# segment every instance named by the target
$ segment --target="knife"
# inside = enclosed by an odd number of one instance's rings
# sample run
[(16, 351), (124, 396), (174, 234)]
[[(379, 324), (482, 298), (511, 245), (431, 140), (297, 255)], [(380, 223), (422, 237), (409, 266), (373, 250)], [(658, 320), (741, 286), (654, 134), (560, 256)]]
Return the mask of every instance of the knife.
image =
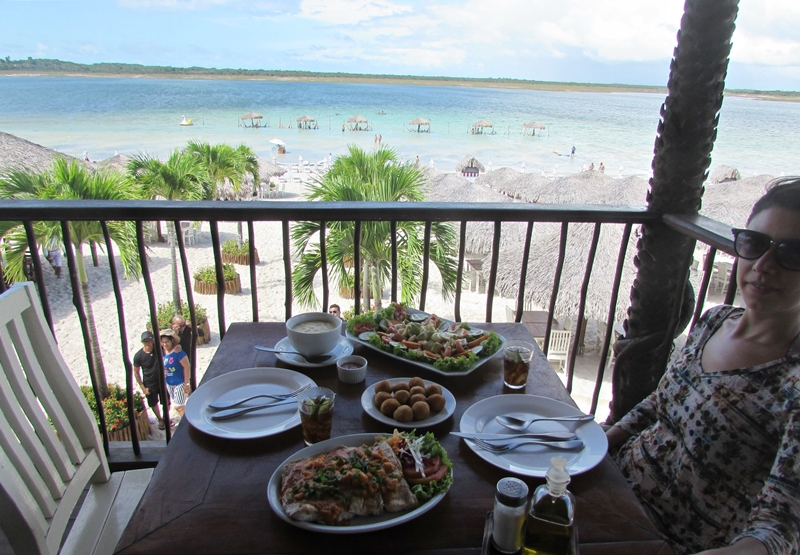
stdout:
[(299, 400), (292, 398), (287, 400), (254, 406), (246, 407), (239, 407), (232, 409), (222, 410), (211, 415), (211, 420), (225, 420), (237, 417), (250, 412), (262, 410), (269, 408), (292, 404), (297, 405)]
[(556, 431), (554, 432), (526, 433), (522, 434), (507, 434), (485, 433), (474, 433), (452, 432), (450, 434), (467, 439), (500, 440), (535, 439), (546, 441), (564, 441), (577, 439), (577, 435), (571, 432), (564, 432)]

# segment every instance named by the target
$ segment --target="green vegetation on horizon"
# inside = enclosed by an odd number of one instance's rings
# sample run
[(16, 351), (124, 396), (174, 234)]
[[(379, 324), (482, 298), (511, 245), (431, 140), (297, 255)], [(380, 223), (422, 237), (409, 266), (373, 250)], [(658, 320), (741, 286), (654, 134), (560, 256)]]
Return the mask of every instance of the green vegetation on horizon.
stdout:
[[(343, 73), (339, 72), (319, 72), (288, 70), (270, 70), (226, 69), (195, 67), (150, 66), (138, 64), (108, 63), (82, 64), (52, 59), (42, 59), (12, 60), (8, 56), (0, 59), (0, 75), (43, 74), (118, 77), (131, 76), (161, 78), (242, 79), (370, 83), (424, 85), (463, 86), (581, 92), (639, 92), (666, 93), (666, 86), (538, 81), (508, 78), (478, 78), (462, 77)], [(726, 93), (739, 96), (750, 96), (773, 100), (800, 101), (800, 91), (764, 91), (748, 89), (727, 89)]]

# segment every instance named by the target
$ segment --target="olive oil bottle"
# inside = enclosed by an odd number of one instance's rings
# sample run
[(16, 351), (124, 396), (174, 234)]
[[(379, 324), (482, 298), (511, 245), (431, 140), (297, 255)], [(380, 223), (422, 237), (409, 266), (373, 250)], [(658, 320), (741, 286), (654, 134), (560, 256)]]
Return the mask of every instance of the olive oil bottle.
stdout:
[(551, 459), (551, 465), (546, 474), (547, 484), (539, 486), (534, 493), (526, 523), (526, 533), (523, 551), (523, 555), (570, 555), (574, 528), (574, 516), (575, 500), (573, 496), (566, 488), (570, 481), (570, 476), (566, 469), (566, 459), (556, 456)]

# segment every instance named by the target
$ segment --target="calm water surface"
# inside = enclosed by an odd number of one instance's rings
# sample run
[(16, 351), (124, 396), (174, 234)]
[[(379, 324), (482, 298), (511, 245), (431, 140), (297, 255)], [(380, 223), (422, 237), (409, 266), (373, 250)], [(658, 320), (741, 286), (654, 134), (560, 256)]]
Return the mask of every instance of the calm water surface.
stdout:
[[(85, 150), (93, 161), (119, 153), (129, 155), (142, 151), (164, 157), (191, 139), (249, 145), (260, 156), (280, 162), (314, 161), (344, 153), (349, 143), (372, 149), (375, 136), (381, 134), (383, 145), (395, 148), (401, 157), (451, 170), (467, 153), (475, 156), (487, 167), (511, 166), (528, 172), (568, 174), (580, 171), (582, 165), (605, 163), (607, 173), (649, 177), (658, 118), (663, 95), (630, 93), (568, 93), (452, 87), (245, 81), (41, 77), (1, 77), (0, 82), (0, 130), (80, 158)], [(771, 102), (729, 97), (724, 102), (712, 163), (735, 166), (746, 176), (757, 174), (800, 174), (800, 103)], [(370, 120), (370, 132), (341, 131), (346, 118), (360, 114)], [(264, 128), (252, 129), (238, 126), (240, 116), (252, 110), (264, 115)], [(420, 116), (431, 120), (431, 134), (409, 132), (409, 121)], [(493, 123), (496, 134), (471, 135), (470, 125), (481, 118)], [(522, 135), (522, 123), (539, 120), (548, 128), (535, 137)], [(304, 114), (318, 118), (318, 130), (296, 129), (296, 118)], [(287, 143), (287, 153), (279, 156), (269, 141), (277, 137)], [(178, 126), (183, 115), (193, 120), (193, 127)], [(558, 154), (568, 154), (573, 145), (578, 150), (574, 160)]]

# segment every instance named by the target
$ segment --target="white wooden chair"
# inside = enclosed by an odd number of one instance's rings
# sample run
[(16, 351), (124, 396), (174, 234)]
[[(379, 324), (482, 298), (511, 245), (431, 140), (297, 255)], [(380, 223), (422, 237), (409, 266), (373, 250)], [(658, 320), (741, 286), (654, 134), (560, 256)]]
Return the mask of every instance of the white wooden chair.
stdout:
[(0, 296), (0, 454), (0, 526), (16, 555), (58, 554), (70, 518), (85, 489), (90, 488), (60, 553), (80, 555), (112, 553), (152, 474), (152, 468), (111, 474), (103, 449), (95, 418), (60, 353), (44, 317), (36, 289), (29, 282), (15, 285)]
[(567, 365), (572, 330), (552, 330), (550, 336), (550, 342), (547, 357), (548, 361), (558, 363), (556, 371), (564, 371)]
[(712, 276), (711, 289), (719, 289), (722, 294), (726, 293), (731, 275), (732, 263), (728, 262), (720, 261), (716, 263), (717, 268), (715, 273)]

